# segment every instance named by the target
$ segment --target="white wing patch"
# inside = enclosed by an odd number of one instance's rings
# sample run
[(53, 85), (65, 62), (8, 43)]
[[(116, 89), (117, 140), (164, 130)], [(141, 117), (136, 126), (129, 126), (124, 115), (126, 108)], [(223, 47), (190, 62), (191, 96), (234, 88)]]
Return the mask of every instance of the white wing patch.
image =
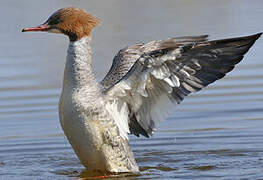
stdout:
[(128, 140), (128, 133), (130, 133), (128, 123), (129, 111), (126, 102), (122, 101), (120, 101), (117, 99), (111, 99), (113, 100), (109, 100), (106, 105), (106, 108), (109, 113), (115, 121), (120, 131), (120, 136)]

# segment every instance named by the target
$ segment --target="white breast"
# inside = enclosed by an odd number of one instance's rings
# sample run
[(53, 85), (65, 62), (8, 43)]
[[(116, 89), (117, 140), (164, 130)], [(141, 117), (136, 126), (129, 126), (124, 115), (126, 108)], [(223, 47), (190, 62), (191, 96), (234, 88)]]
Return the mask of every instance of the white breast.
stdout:
[(93, 167), (97, 169), (105, 169), (103, 159), (104, 158), (100, 151), (101, 147), (103, 143), (100, 126), (94, 117), (86, 111), (82, 110), (85, 108), (81, 104), (74, 102), (70, 102), (71, 98), (69, 94), (63, 94), (61, 97), (59, 110), (60, 114), (60, 120), (63, 130), (74, 150), (77, 155), (82, 163), (87, 167)]

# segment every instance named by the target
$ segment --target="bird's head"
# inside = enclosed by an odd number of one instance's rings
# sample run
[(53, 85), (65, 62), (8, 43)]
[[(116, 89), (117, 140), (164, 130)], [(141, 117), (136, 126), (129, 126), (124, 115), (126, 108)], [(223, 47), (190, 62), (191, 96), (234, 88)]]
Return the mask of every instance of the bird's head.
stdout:
[(41, 31), (55, 33), (61, 33), (66, 35), (69, 37), (70, 41), (75, 41), (81, 39), (82, 37), (89, 36), (92, 29), (100, 23), (100, 20), (97, 18), (88, 13), (84, 10), (79, 8), (70, 7), (68, 8), (64, 8), (60, 9), (51, 15), (46, 22), (40, 25), (35, 27), (25, 28), (21, 31), (23, 32), (36, 31)]

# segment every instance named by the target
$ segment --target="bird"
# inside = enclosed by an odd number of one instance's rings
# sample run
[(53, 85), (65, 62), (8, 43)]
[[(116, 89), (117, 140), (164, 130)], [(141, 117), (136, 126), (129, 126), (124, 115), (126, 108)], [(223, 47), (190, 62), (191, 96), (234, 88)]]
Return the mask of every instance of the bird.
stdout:
[(146, 43), (139, 43), (122, 48), (113, 59), (113, 63), (105, 77), (100, 81), (96, 80), (92, 64), (91, 31), (102, 21), (81, 8), (67, 7), (56, 11), (40, 26), (25, 28), (21, 32), (39, 31), (66, 35), (69, 39), (64, 75), (62, 91), (59, 102), (59, 119), (64, 133), (79, 159), (89, 172), (113, 173), (140, 172), (129, 144), (129, 135), (151, 137), (161, 121), (165, 120), (178, 104), (191, 93), (199, 91), (215, 81), (222, 78), (229, 72), (243, 59), (244, 55), (261, 35), (262, 33), (241, 37), (216, 40), (208, 40), (208, 35), (186, 36), (153, 41)]

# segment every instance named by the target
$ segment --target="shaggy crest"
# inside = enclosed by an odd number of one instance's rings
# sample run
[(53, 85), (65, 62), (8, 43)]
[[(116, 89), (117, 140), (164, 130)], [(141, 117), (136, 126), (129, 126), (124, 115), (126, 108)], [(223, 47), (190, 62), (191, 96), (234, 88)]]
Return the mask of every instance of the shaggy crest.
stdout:
[(100, 20), (82, 9), (71, 7), (69, 8), (63, 8), (55, 12), (46, 22), (47, 23), (51, 26), (51, 30), (54, 27), (56, 29), (69, 36), (69, 37), (71, 41), (75, 41), (80, 39), (85, 36), (90, 36), (90, 33), (93, 28), (99, 24), (100, 24)]

